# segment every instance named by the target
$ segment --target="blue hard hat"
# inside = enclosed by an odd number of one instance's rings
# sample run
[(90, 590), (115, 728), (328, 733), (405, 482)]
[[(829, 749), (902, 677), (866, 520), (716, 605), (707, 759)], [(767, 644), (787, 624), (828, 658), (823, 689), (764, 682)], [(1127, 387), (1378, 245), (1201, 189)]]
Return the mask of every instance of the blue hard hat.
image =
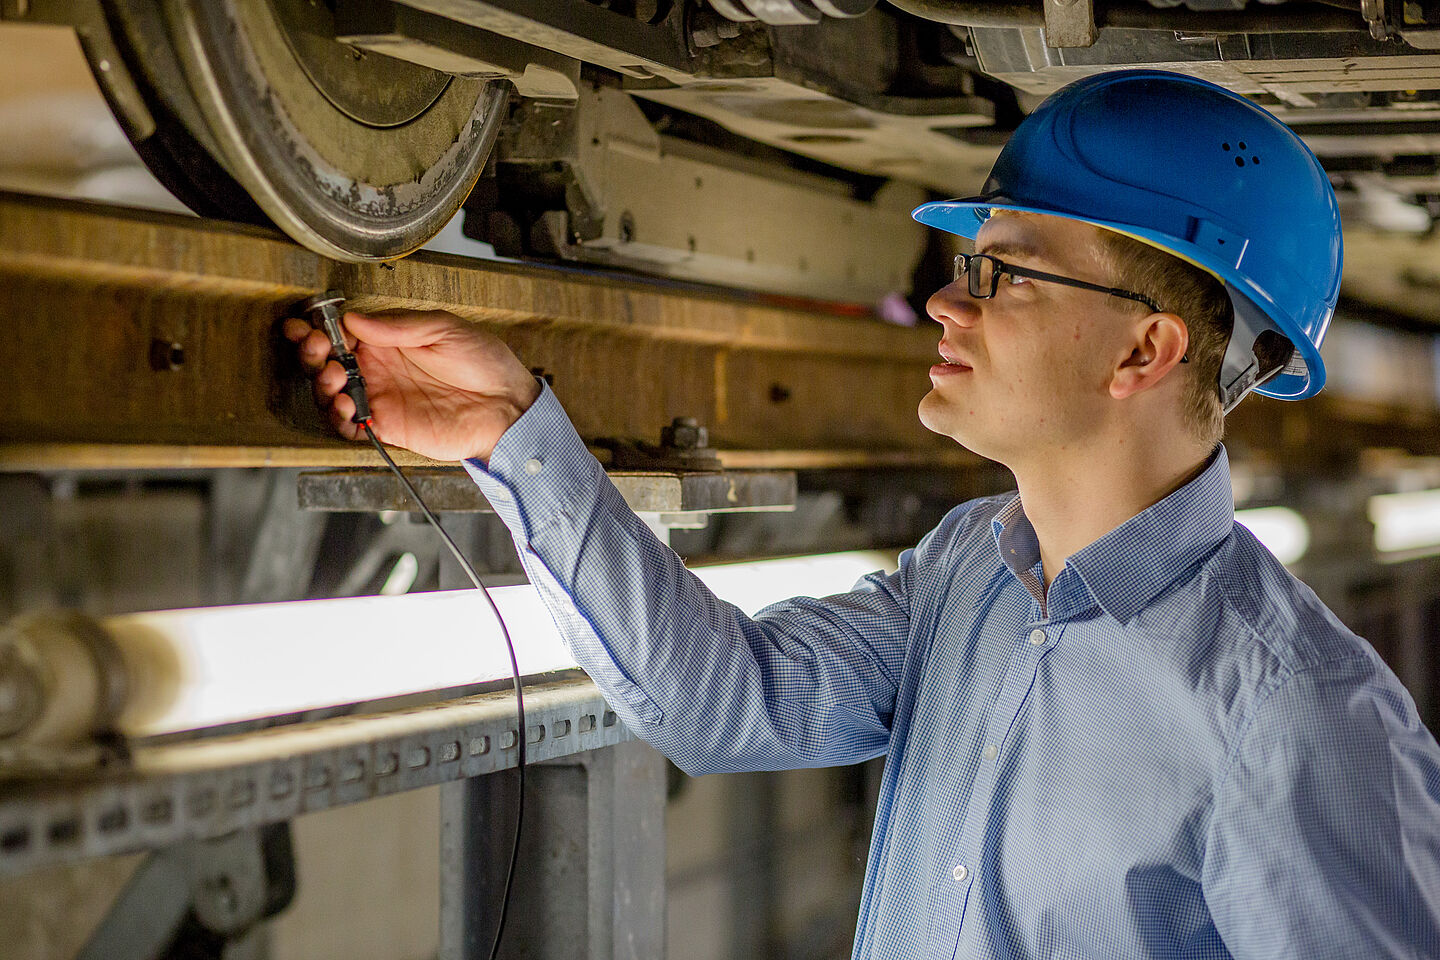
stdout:
[[(1312, 152), (1291, 129), (1245, 98), (1200, 79), (1160, 70), (1115, 71), (1082, 79), (1056, 92), (1019, 125), (998, 158), (980, 196), (923, 204), (912, 213), (918, 222), (972, 239), (992, 209), (1027, 211), (1081, 220), (1134, 237), (1195, 264), (1223, 281), (1235, 309), (1235, 326), (1221, 371), (1220, 392), (1227, 411), (1250, 389), (1281, 399), (1302, 399), (1320, 392), (1326, 376), (1319, 348), (1339, 296), (1343, 247), (1338, 205), (1327, 175)], [(1256, 385), (1269, 371), (1260, 371), (1251, 347), (1265, 330), (1277, 330), (1297, 348), (1288, 364), (1274, 377)]]

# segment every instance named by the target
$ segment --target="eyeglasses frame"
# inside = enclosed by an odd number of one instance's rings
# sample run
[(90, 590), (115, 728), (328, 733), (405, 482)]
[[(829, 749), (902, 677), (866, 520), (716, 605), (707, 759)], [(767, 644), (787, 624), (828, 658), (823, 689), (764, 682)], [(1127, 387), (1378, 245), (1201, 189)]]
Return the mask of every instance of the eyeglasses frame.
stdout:
[[(954, 256), (953, 282), (958, 282), (963, 272), (967, 279), (967, 288), (970, 295), (978, 299), (992, 299), (997, 292), (1002, 274), (1030, 279), (1045, 281), (1106, 294), (1138, 302), (1146, 306), (1153, 312), (1163, 312), (1160, 306), (1151, 299), (1136, 292), (1014, 265), (988, 254), (971, 254), (959, 253)], [(978, 274), (971, 269), (970, 264), (980, 260), (989, 261), (993, 265), (989, 292), (978, 290)], [(1188, 353), (1180, 359), (1182, 363), (1189, 363)]]

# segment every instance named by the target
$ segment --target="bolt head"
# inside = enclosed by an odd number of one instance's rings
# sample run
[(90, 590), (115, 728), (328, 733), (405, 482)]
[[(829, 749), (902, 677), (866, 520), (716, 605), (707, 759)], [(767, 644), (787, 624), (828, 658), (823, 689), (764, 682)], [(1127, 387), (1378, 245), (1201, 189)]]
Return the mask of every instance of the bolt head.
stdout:
[(338, 312), (338, 305), (346, 299), (341, 291), (331, 290), (323, 294), (310, 297), (303, 303), (303, 309), (308, 313), (318, 311), (325, 312), (327, 307), (332, 312)]
[(663, 446), (683, 450), (702, 448), (708, 446), (708, 432), (706, 428), (699, 425), (698, 420), (692, 417), (676, 417), (671, 424), (663, 429), (661, 439)]

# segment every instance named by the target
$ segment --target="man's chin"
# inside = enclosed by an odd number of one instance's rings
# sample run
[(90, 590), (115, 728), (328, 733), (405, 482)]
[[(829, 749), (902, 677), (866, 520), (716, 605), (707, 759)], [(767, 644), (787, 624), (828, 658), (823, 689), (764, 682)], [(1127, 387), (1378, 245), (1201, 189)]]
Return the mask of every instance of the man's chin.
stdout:
[(1000, 444), (988, 442), (977, 426), (973, 413), (960, 413), (948, 399), (939, 395), (933, 390), (921, 400), (918, 409), (919, 419), (925, 427), (935, 433), (949, 438), (968, 451), (982, 458), (1004, 463), (1001, 458), (1005, 453)]
[(933, 432), (950, 438), (968, 449), (972, 449), (966, 441), (966, 437), (970, 432), (964, 418), (951, 402), (932, 389), (920, 402), (918, 408), (918, 415), (922, 425)]

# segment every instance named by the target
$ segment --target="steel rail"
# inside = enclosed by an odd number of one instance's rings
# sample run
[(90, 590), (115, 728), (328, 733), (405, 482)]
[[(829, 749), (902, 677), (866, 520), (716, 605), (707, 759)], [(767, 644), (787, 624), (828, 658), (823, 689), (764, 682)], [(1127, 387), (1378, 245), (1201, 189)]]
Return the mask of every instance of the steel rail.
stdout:
[[(938, 340), (938, 329), (897, 327), (823, 306), (666, 282), (423, 252), (391, 265), (355, 265), (327, 261), (270, 230), (67, 201), (0, 193), (0, 352), (6, 371), (6, 403), (0, 407), (0, 471), (379, 465), (372, 450), (337, 440), (315, 411), (310, 389), (278, 331), (279, 322), (318, 289), (343, 288), (361, 309), (446, 308), (504, 337), (526, 362), (552, 375), (556, 391), (583, 438), (654, 441), (674, 416), (694, 416), (705, 426), (722, 468), (784, 470), (993, 469), (993, 465), (921, 427), (916, 416)], [(1361, 446), (1388, 446), (1427, 456), (1438, 452), (1434, 411), (1360, 402), (1328, 393), (1302, 404), (1249, 400), (1227, 419), (1232, 450), (1294, 463), (1347, 463)], [(409, 466), (435, 464), (401, 451), (396, 459)]]
[[(711, 447), (727, 452), (796, 451), (808, 466), (828, 453), (845, 464), (877, 454), (919, 465), (976, 461), (918, 424), (914, 408), (929, 387), (925, 373), (935, 356), (936, 333), (844, 314), (839, 309), (705, 288), (423, 252), (392, 264), (346, 264), (327, 260), (270, 231), (175, 216), (15, 195), (0, 195), (0, 356), (5, 356), (7, 392), (0, 414), (0, 469), (374, 465), (374, 451), (338, 441), (316, 413), (309, 387), (279, 331), (280, 321), (317, 290), (341, 288), (358, 309), (448, 309), (502, 336), (529, 365), (545, 370), (583, 437), (654, 442), (674, 416), (693, 416), (709, 429)], [(865, 384), (870, 397), (857, 410), (853, 385)], [(785, 468), (772, 454), (765, 466)]]

